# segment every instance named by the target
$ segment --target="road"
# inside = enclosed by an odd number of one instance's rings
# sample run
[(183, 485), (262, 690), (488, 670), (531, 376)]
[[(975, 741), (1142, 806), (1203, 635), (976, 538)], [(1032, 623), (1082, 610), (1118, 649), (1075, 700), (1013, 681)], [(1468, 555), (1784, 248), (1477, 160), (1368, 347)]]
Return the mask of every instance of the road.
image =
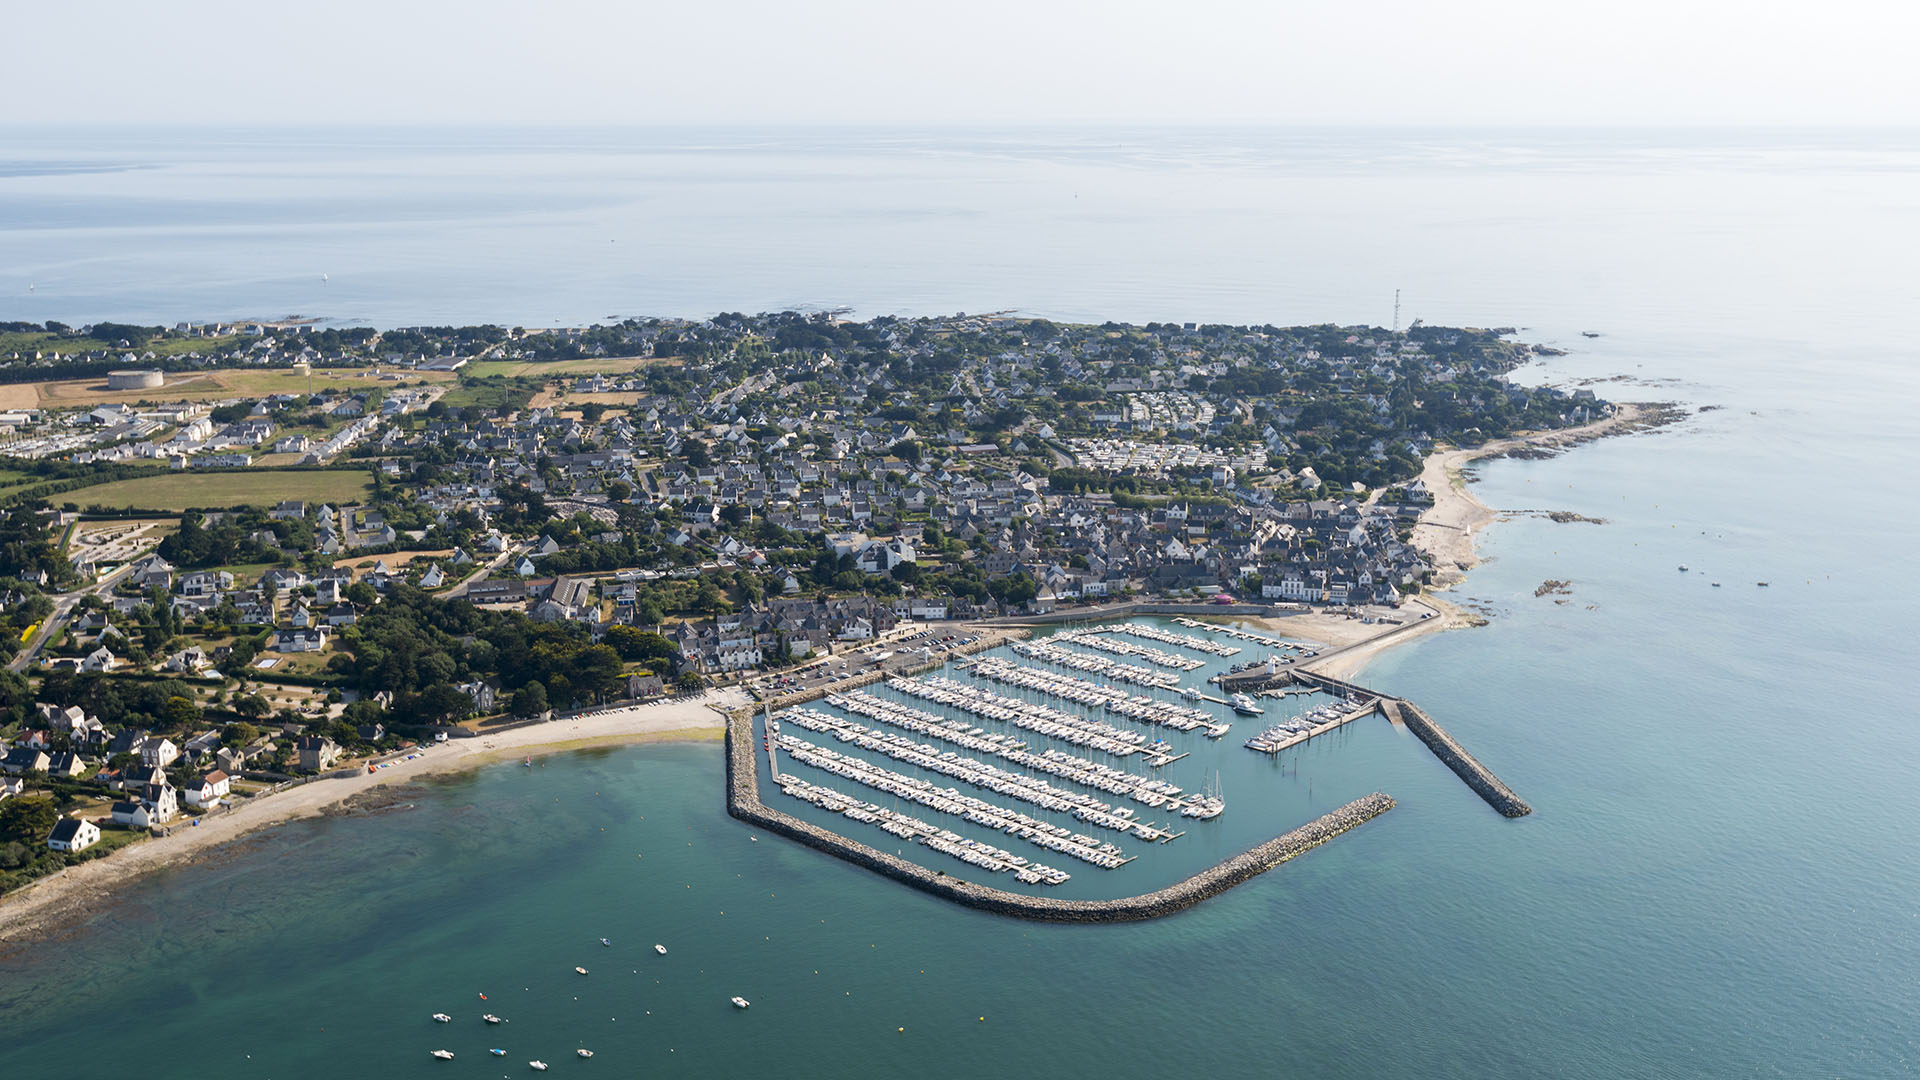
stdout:
[(531, 544), (517, 543), (508, 545), (506, 550), (487, 563), (479, 567), (447, 591), (446, 598), (464, 597), (470, 585), (484, 578), (513, 558), (530, 549)]
[(93, 585), (54, 597), (54, 611), (41, 623), (34, 636), (8, 664), (8, 671), (21, 672), (29, 667), (46, 642), (56, 635), (84, 596), (91, 594), (98, 595), (110, 589), (131, 572), (133, 564), (129, 563), (114, 571)]

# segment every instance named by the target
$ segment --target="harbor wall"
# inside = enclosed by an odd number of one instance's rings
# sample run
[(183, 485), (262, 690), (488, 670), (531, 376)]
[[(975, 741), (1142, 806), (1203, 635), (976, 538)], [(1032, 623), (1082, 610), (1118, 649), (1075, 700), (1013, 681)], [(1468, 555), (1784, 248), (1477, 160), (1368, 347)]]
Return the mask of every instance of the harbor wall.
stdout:
[(1382, 698), (1381, 705), (1389, 719), (1397, 718), (1427, 745), (1433, 753), (1497, 811), (1511, 819), (1531, 814), (1531, 807), (1470, 754), (1443, 728), (1419, 707), (1405, 700)]
[(1040, 921), (1101, 923), (1144, 920), (1173, 914), (1250, 879), (1386, 812), (1396, 804), (1391, 796), (1377, 792), (1355, 800), (1307, 824), (1167, 888), (1132, 897), (1109, 900), (1061, 900), (1000, 890), (928, 869), (765, 806), (759, 796), (752, 716), (738, 713), (729, 719), (726, 730), (728, 811), (730, 815), (948, 901), (997, 914)]

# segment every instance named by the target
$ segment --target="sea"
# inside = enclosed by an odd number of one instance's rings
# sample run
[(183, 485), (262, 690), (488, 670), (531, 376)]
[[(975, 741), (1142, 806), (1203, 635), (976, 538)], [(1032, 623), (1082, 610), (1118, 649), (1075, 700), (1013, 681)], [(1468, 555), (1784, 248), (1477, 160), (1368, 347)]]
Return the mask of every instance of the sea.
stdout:
[(1419, 702), (1535, 809), (1518, 821), (1496, 815), (1416, 741), (1373, 719), (1271, 760), (1226, 741), (1182, 780), (1220, 785), (1228, 813), (1110, 873), (1145, 883), (1201, 858), (1208, 836), (1276, 835), (1366, 790), (1395, 795), (1394, 811), (1220, 897), (1158, 922), (1090, 927), (1029, 924), (953, 907), (727, 818), (717, 744), (654, 745), (568, 754), (413, 785), (398, 810), (280, 826), (203, 863), (150, 876), (59, 936), (0, 952), (0, 1070), (10, 1080), (146, 1073), (278, 1078), (522, 1075), (536, 1057), (568, 1071), (657, 1076), (1442, 1077), (1905, 1077), (1920, 1072), (1920, 743), (1905, 682), (1915, 671), (1920, 379), (1920, 132), (1909, 130), (60, 130), (10, 127), (0, 141), (0, 319), (167, 323), (302, 315), (337, 325), (573, 325), (614, 317), (806, 308), (869, 315), (1007, 311), (1078, 321), (1391, 324), (1412, 322), (1516, 328), (1519, 339), (1560, 347), (1514, 377), (1678, 408), (1679, 422), (1543, 458), (1489, 460), (1471, 468), (1472, 490), (1502, 516), (1481, 535), (1483, 562), (1452, 593), (1487, 625), (1425, 637), (1372, 661), (1359, 680)]

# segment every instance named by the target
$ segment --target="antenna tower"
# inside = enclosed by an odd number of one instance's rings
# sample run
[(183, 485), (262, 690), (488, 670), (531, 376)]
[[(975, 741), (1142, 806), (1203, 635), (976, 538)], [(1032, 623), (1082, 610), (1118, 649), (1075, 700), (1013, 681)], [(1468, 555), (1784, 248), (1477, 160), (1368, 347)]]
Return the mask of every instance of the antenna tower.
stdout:
[(1397, 335), (1399, 333), (1400, 311), (1400, 290), (1396, 288), (1394, 304), (1392, 332)]

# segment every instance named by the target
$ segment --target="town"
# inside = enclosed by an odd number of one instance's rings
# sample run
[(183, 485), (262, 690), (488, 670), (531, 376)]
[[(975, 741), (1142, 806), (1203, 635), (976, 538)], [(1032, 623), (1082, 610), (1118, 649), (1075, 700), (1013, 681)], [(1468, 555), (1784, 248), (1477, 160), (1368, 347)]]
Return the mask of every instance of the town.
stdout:
[(1530, 355), (1503, 329), (1071, 325), (1009, 315), (867, 320), (788, 312), (622, 322), (568, 330), (469, 328), (333, 329), (306, 322), (172, 327), (0, 325), (0, 629), (0, 887), (8, 888), (310, 777), (373, 769), (493, 727), (729, 685), (763, 697), (843, 679), (914, 649), (922, 659), (973, 644), (1004, 618), (1115, 612), (1140, 601), (1312, 608), (1394, 623), (1437, 571), (1410, 531), (1433, 497), (1417, 476), (1433, 449), (1588, 423), (1612, 410), (1590, 392), (1523, 387), (1505, 378)]

